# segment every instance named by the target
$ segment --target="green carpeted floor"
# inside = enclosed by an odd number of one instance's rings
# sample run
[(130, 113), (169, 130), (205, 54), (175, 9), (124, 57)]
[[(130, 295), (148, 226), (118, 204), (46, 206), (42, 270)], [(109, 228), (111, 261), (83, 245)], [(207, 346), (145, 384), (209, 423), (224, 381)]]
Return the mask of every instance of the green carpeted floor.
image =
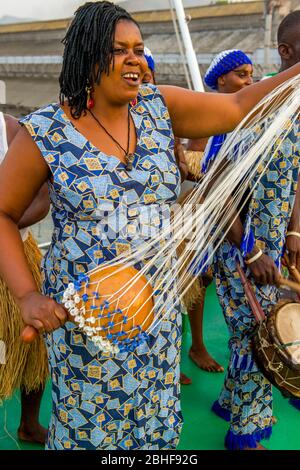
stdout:
[[(210, 410), (211, 404), (217, 397), (223, 381), (224, 374), (210, 373), (199, 370), (186, 355), (190, 344), (190, 335), (186, 334), (184, 343), (182, 361), (182, 371), (193, 379), (192, 385), (182, 387), (182, 407), (185, 420), (179, 450), (211, 450), (224, 449), (223, 445), (224, 437), (228, 427), (227, 423), (214, 415)], [(263, 443), (267, 448), (277, 450), (300, 450), (300, 411), (294, 409), (275, 389), (274, 394), (274, 415), (279, 419), (273, 430), (273, 434), (270, 440)], [(227, 346), (227, 330), (212, 286), (208, 291), (205, 308), (205, 339), (208, 350), (222, 365), (226, 366), (228, 357)], [(9, 449), (21, 449), (28, 450), (41, 449), (41, 446), (18, 442), (16, 434), (20, 413), (20, 401), (17, 393), (13, 399), (4, 403), (0, 410), (0, 450)], [(41, 414), (41, 423), (46, 426), (50, 415), (50, 387), (48, 386), (43, 398)]]

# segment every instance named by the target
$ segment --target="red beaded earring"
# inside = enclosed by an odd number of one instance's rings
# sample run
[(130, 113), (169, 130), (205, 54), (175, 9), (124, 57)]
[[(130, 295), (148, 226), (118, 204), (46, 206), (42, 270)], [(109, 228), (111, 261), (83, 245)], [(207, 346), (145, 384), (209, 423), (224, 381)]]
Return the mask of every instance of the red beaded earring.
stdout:
[(90, 109), (94, 107), (95, 103), (92, 97), (92, 93), (93, 89), (91, 86), (87, 85), (86, 87), (87, 97), (87, 101), (86, 103), (87, 109)]

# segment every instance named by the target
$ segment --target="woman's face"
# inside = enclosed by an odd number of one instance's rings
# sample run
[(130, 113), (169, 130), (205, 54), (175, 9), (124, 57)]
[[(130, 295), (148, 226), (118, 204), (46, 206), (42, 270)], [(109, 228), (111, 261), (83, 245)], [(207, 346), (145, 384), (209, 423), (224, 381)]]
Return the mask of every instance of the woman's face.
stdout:
[(218, 80), (218, 91), (224, 93), (232, 93), (236, 92), (249, 85), (253, 84), (253, 66), (250, 64), (243, 64), (230, 72), (222, 76)]
[(114, 63), (112, 62), (110, 66), (109, 75), (102, 73), (99, 89), (95, 92), (102, 94), (106, 100), (115, 104), (124, 104), (130, 101), (136, 97), (140, 85), (147, 69), (147, 63), (144, 54), (144, 45), (139, 28), (133, 22), (126, 20), (122, 20), (117, 23), (113, 48)]

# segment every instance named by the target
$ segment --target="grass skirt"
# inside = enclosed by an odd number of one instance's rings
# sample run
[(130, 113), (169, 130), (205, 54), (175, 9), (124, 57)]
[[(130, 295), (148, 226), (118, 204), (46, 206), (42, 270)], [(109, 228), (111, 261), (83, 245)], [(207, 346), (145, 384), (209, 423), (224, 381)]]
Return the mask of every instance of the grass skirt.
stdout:
[[(24, 326), (19, 309), (16, 304), (13, 297), (4, 282), (0, 278), (0, 339), (5, 343), (6, 349), (6, 363), (0, 366), (0, 400), (6, 399), (12, 396), (15, 389), (22, 387), (27, 393), (35, 391), (44, 386), (48, 373), (48, 364), (46, 350), (43, 338), (40, 336), (31, 344), (25, 344), (19, 337)], [(24, 249), (31, 271), (38, 286), (41, 287), (40, 261), (42, 256), (34, 239), (30, 233), (24, 244)]]

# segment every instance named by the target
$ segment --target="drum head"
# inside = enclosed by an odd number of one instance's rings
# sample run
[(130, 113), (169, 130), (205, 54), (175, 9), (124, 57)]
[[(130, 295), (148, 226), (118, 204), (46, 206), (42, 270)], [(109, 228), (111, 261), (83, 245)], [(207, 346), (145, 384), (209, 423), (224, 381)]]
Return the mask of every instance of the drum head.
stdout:
[(277, 311), (275, 324), (277, 333), (279, 339), (282, 344), (283, 349), (290, 354), (292, 361), (296, 364), (300, 364), (300, 303), (288, 303), (280, 307), (278, 311)]

